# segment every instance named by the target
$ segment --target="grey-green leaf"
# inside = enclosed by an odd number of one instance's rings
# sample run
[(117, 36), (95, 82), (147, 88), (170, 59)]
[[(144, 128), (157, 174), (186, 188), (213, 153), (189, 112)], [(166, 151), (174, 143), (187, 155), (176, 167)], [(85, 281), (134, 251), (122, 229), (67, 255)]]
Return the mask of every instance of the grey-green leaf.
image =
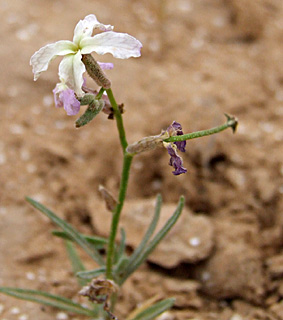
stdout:
[(166, 235), (174, 225), (177, 221), (181, 214), (184, 206), (184, 198), (185, 197), (181, 196), (176, 209), (172, 216), (170, 217), (161, 230), (157, 233), (144, 250), (131, 265), (129, 264), (124, 273), (123, 277), (120, 282), (120, 286), (129, 276), (131, 274), (146, 260), (149, 255)]
[(135, 316), (134, 318), (128, 320), (151, 320), (155, 318), (159, 315), (165, 311), (169, 309), (174, 305), (175, 300), (174, 298), (171, 298), (164, 300), (157, 303), (144, 310)]
[[(70, 241), (65, 241), (66, 248), (72, 267), (73, 272), (75, 275), (79, 272), (81, 271), (85, 271), (85, 267), (80, 258), (72, 242)], [(78, 281), (79, 285), (84, 286), (88, 282), (82, 279), (78, 279)]]
[(106, 271), (106, 267), (104, 266), (93, 270), (83, 271), (78, 272), (77, 271), (76, 276), (82, 279), (89, 279), (87, 280), (98, 277), (100, 275), (105, 273)]
[(60, 218), (54, 213), (41, 204), (34, 200), (26, 196), (26, 200), (34, 207), (40, 211), (44, 214), (51, 220), (65, 231), (68, 236), (75, 242), (95, 261), (100, 265), (104, 265), (104, 262), (101, 256), (98, 251), (91, 246), (83, 236), (68, 223), (62, 219)]
[(129, 265), (133, 264), (140, 255), (144, 250), (146, 245), (150, 239), (155, 230), (157, 224), (160, 216), (160, 212), (162, 203), (162, 198), (160, 194), (158, 194), (157, 197), (156, 201), (155, 212), (151, 222), (142, 240), (138, 246), (130, 257), (129, 261)]
[(74, 313), (85, 315), (91, 317), (95, 315), (93, 311), (89, 309), (84, 307), (77, 303), (75, 303), (71, 300), (60, 296), (50, 294), (45, 292), (34, 290), (23, 289), (17, 288), (4, 287), (0, 287), (0, 292), (13, 297), (20, 299), (27, 300), (46, 305), (54, 307)]
[[(109, 241), (105, 238), (96, 236), (91, 236), (85, 235), (80, 233), (81, 236), (87, 240), (87, 242), (97, 250), (104, 248), (105, 244), (109, 243), (107, 242)], [(67, 240), (73, 241), (73, 240), (66, 232), (57, 230), (52, 230), (52, 235)]]

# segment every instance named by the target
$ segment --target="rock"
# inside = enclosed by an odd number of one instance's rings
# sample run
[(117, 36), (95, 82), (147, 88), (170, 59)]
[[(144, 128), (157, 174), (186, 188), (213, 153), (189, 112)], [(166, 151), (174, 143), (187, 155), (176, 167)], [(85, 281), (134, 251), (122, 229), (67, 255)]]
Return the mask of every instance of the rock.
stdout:
[(227, 217), (221, 220), (219, 219), (215, 221), (216, 233), (216, 246), (214, 254), (205, 262), (199, 266), (196, 266), (195, 270), (197, 279), (201, 280), (203, 284), (202, 291), (218, 299), (222, 299), (240, 297), (249, 301), (257, 303), (261, 302), (264, 292), (264, 279), (261, 260), (260, 250), (258, 240), (258, 229), (257, 224), (247, 220), (247, 221), (236, 218)]
[[(212, 250), (214, 242), (213, 239), (214, 231), (210, 219), (202, 215), (194, 215), (185, 207), (181, 216), (174, 227), (160, 243), (154, 251), (154, 253), (149, 256), (148, 260), (165, 268), (171, 268), (175, 267), (182, 262), (195, 263), (208, 257)], [(154, 213), (155, 200), (149, 199), (144, 200), (134, 200), (126, 202), (122, 213), (120, 226), (125, 229), (127, 237), (127, 244), (135, 248), (138, 246), (150, 223)], [(106, 212), (105, 208), (100, 208), (105, 213), (93, 214), (92, 219), (94, 226), (103, 236), (107, 236), (110, 224), (111, 213)], [(176, 204), (163, 204), (161, 211), (160, 218), (155, 233), (163, 226), (176, 209)]]
[(268, 259), (266, 263), (267, 265), (268, 271), (271, 277), (274, 278), (278, 278), (283, 276), (283, 254), (281, 254), (272, 257)]
[(270, 307), (270, 311), (278, 317), (278, 319), (283, 319), (283, 301), (280, 302), (275, 304)]

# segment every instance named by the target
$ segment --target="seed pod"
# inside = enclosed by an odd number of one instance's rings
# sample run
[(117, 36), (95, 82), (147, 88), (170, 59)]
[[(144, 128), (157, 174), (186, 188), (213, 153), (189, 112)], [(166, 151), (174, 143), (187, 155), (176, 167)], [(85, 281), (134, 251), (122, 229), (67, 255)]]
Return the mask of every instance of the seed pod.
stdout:
[(83, 126), (87, 124), (94, 119), (104, 106), (104, 102), (102, 99), (98, 100), (94, 99), (93, 102), (91, 102), (85, 112), (81, 117), (76, 120), (75, 125), (78, 128)]
[(86, 55), (82, 55), (82, 62), (85, 64), (86, 70), (92, 79), (100, 86), (106, 89), (109, 89), (111, 86), (111, 82), (107, 77), (103, 71), (100, 66), (97, 62), (91, 55), (92, 54), (84, 54)]

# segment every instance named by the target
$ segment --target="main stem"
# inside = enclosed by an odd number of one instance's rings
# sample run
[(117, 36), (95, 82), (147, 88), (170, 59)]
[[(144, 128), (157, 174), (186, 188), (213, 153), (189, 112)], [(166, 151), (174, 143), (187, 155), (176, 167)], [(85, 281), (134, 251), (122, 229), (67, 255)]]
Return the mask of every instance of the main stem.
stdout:
[(114, 117), (115, 117), (121, 145), (123, 152), (123, 166), (119, 193), (118, 202), (113, 213), (109, 237), (108, 242), (108, 246), (106, 262), (106, 275), (107, 279), (113, 279), (113, 272), (112, 274), (115, 243), (115, 240), (118, 228), (120, 216), (123, 206), (126, 194), (128, 183), (130, 168), (132, 162), (133, 156), (125, 151), (128, 145), (124, 128), (122, 116), (116, 101), (114, 97), (111, 89), (107, 89), (106, 91), (114, 113)]

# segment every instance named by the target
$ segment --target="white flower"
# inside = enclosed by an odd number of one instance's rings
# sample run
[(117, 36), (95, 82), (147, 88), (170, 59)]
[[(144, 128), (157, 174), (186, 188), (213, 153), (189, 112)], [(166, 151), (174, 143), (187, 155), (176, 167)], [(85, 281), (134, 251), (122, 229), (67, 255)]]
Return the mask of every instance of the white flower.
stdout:
[[(38, 50), (30, 59), (30, 64), (33, 68), (34, 78), (35, 82), (42, 72), (47, 70), (50, 62), (57, 56), (64, 56), (59, 66), (59, 79), (70, 88), (80, 97), (84, 94), (82, 89), (83, 81), (83, 74), (86, 70), (84, 65), (81, 60), (83, 54), (89, 54), (95, 52), (102, 55), (110, 52), (115, 58), (126, 59), (132, 57), (139, 57), (142, 44), (135, 38), (125, 33), (121, 33), (113, 32), (113, 26), (99, 23), (95, 15), (92, 14), (79, 21), (75, 28), (74, 33), (73, 41), (63, 40), (47, 45)], [(92, 36), (93, 29), (98, 29), (104, 32)], [(103, 69), (111, 69), (111, 64), (100, 64)]]

